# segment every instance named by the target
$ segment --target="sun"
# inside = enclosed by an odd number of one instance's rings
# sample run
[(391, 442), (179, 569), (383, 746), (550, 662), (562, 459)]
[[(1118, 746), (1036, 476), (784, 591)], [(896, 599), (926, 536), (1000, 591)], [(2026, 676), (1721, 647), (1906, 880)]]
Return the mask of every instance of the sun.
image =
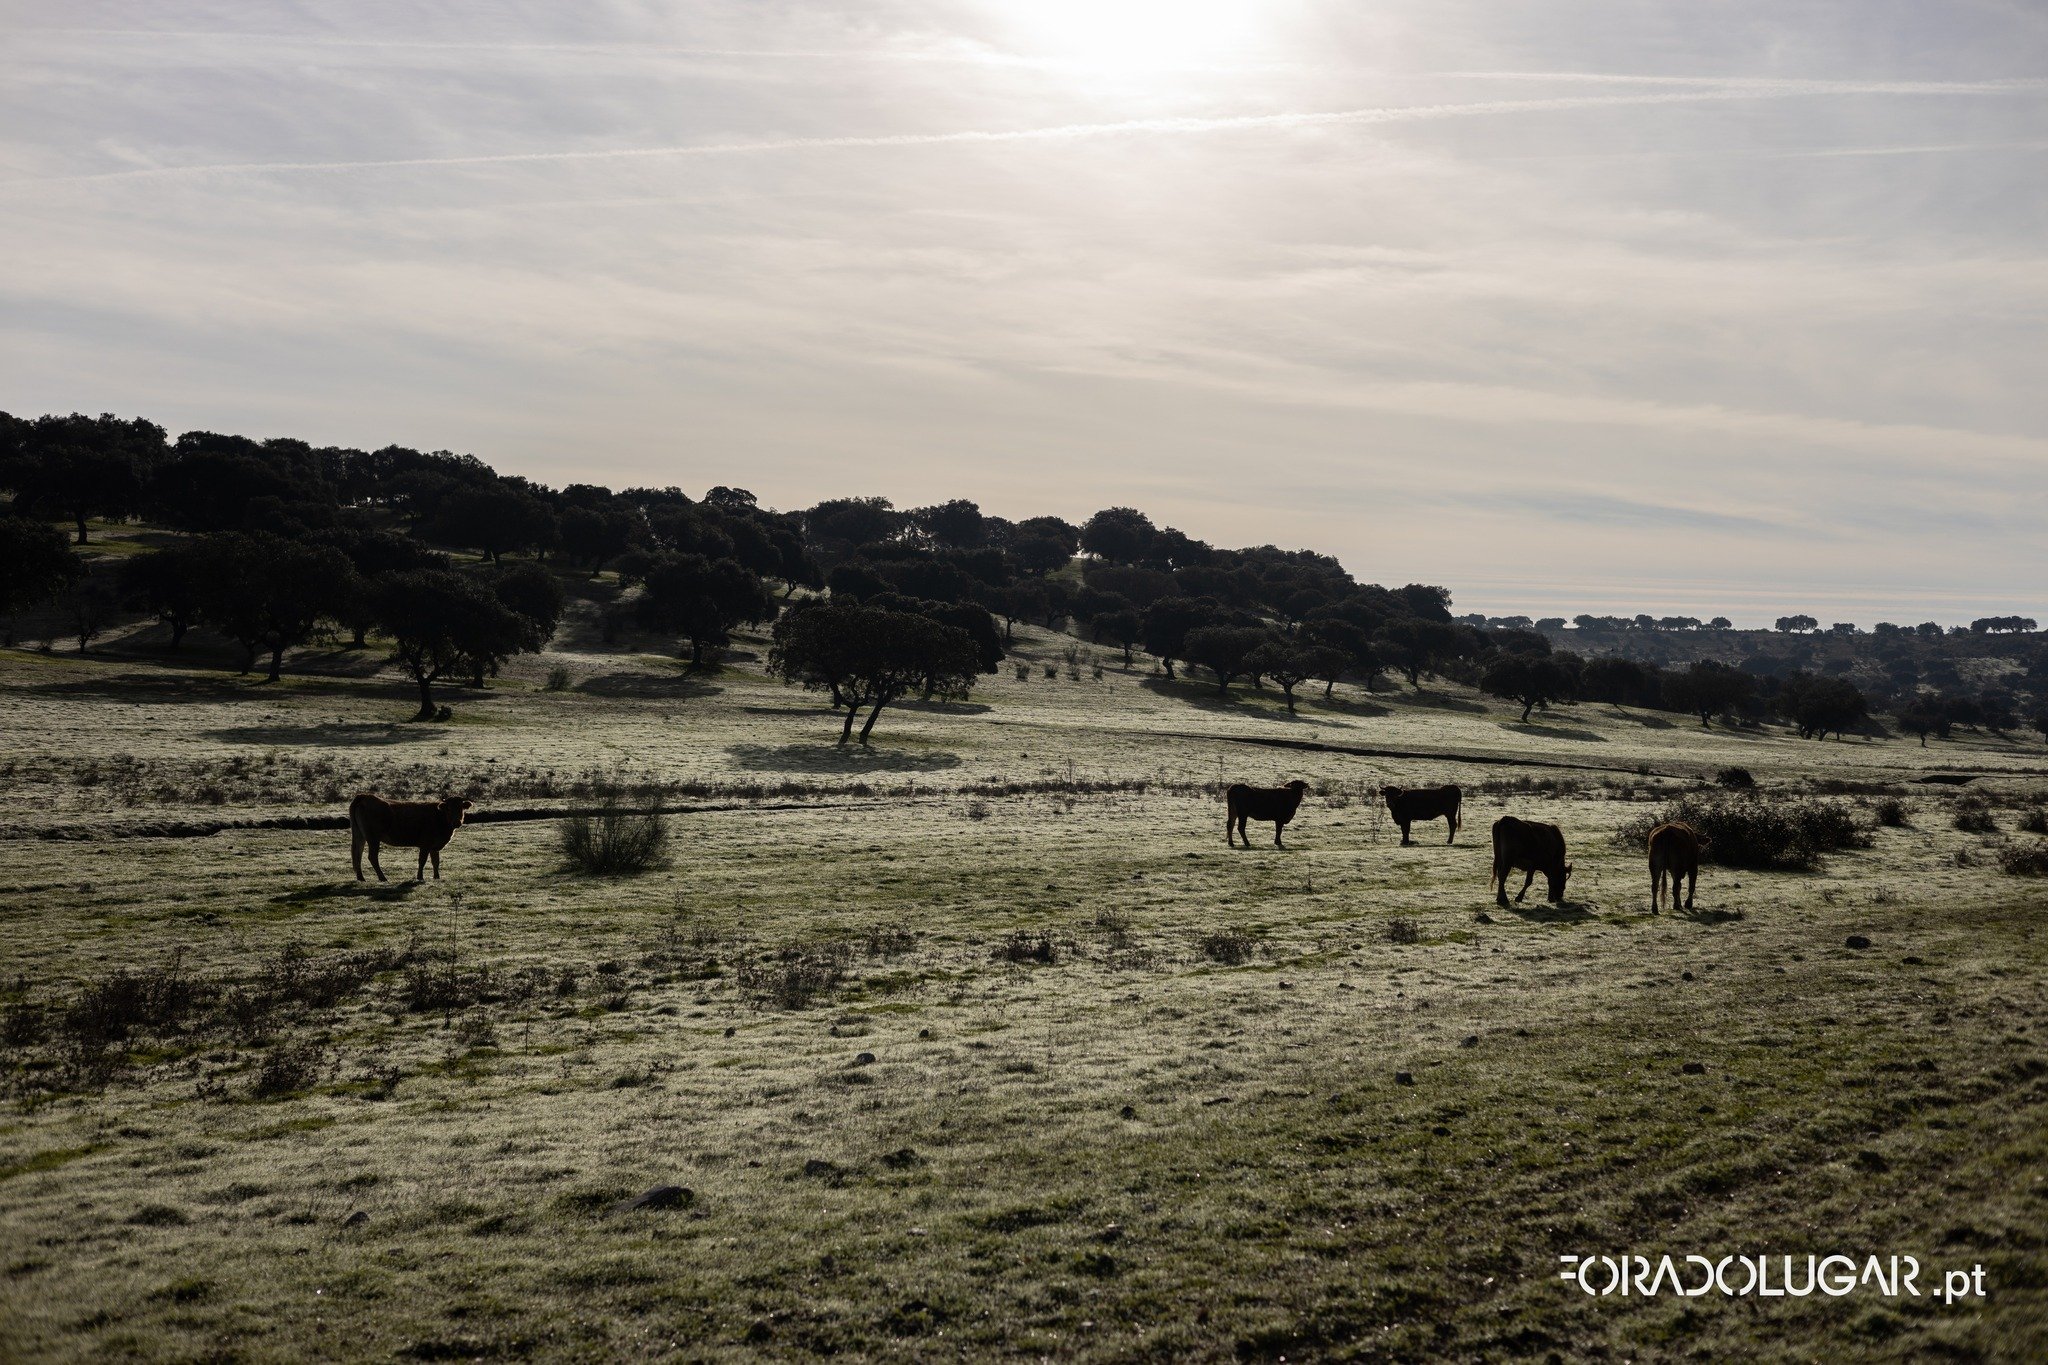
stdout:
[(1023, 52), (1107, 74), (1141, 74), (1149, 71), (1229, 62), (1255, 37), (1261, 12), (1269, 7), (1256, 0), (1003, 0), (1000, 6), (1003, 19)]

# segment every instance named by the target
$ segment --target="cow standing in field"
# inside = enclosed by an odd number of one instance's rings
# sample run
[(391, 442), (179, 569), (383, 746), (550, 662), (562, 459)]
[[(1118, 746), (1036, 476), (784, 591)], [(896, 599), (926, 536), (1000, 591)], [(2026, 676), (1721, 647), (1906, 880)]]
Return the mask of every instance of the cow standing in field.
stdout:
[(472, 804), (468, 799), (450, 795), (437, 801), (395, 802), (370, 793), (359, 793), (348, 807), (352, 841), (352, 860), (357, 880), (363, 880), (363, 853), (367, 845), (370, 863), (379, 881), (388, 881), (379, 862), (380, 844), (418, 849), (419, 865), (416, 880), (424, 881), (427, 864), (432, 860), (435, 880), (440, 879), (440, 851), (448, 844), (456, 828), (462, 825)]
[(1381, 789), (1386, 806), (1401, 833), (1401, 846), (1409, 846), (1414, 842), (1410, 836), (1411, 823), (1444, 818), (1448, 828), (1447, 844), (1453, 843), (1461, 824), (1461, 790), (1455, 783), (1435, 787), (1409, 788), (1386, 786)]
[(1659, 913), (1661, 895), (1668, 876), (1669, 881), (1671, 908), (1678, 911), (1680, 881), (1686, 882), (1684, 909), (1692, 909), (1701, 853), (1709, 845), (1692, 826), (1681, 822), (1662, 823), (1652, 829), (1647, 838), (1647, 850), (1652, 882), (1652, 914)]
[(1522, 820), (1512, 816), (1502, 816), (1492, 827), (1494, 853), (1491, 884), (1497, 883), (1497, 906), (1509, 907), (1504, 885), (1513, 870), (1524, 870), (1526, 874), (1523, 886), (1515, 899), (1518, 904), (1524, 899), (1536, 873), (1540, 871), (1546, 876), (1549, 902), (1562, 903), (1566, 881), (1573, 867), (1566, 859), (1566, 845), (1561, 830), (1556, 825)]
[(1227, 813), (1226, 826), (1226, 845), (1236, 846), (1234, 836), (1242, 834), (1247, 849), (1250, 845), (1246, 821), (1253, 818), (1275, 823), (1275, 847), (1284, 847), (1281, 837), (1283, 827), (1294, 818), (1309, 784), (1298, 779), (1277, 788), (1259, 788), (1240, 783), (1230, 786), (1226, 792)]

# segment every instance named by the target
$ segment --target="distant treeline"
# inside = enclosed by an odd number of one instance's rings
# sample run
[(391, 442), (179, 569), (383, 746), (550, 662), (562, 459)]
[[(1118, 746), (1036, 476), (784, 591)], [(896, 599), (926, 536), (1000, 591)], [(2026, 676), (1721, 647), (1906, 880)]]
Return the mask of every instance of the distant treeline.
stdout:
[[(695, 498), (674, 487), (548, 486), (496, 472), (475, 457), (391, 446), (369, 451), (193, 431), (172, 440), (153, 422), (109, 416), (0, 417), (0, 487), (12, 500), (0, 525), (1, 616), (55, 606), (82, 650), (122, 613), (144, 612), (166, 624), (172, 649), (198, 627), (237, 643), (246, 669), (264, 658), (276, 679), (290, 650), (329, 635), (362, 647), (375, 632), (419, 688), (421, 717), (436, 715), (435, 682), (482, 684), (512, 655), (546, 648), (566, 611), (565, 584), (610, 573), (602, 623), (608, 641), (634, 628), (678, 641), (699, 664), (740, 626), (774, 624), (770, 668), (847, 708), (846, 728), (909, 691), (955, 696), (1001, 664), (1018, 622), (1071, 631), (1100, 645), (1151, 654), (1168, 677), (1193, 664), (1224, 692), (1236, 681), (1279, 686), (1291, 707), (1301, 684), (1445, 676), (1536, 707), (1579, 698), (1699, 714), (1782, 718), (1809, 734), (1838, 733), (1865, 720), (1870, 699), (1845, 678), (1705, 661), (1676, 672), (1622, 658), (1585, 659), (1552, 646), (1564, 618), (1454, 618), (1443, 586), (1358, 584), (1334, 558), (1307, 550), (1214, 547), (1129, 507), (1106, 508), (1078, 524), (1050, 514), (1008, 521), (964, 500), (900, 510), (884, 497), (834, 498), (800, 510), (769, 510), (745, 489), (720, 485)], [(89, 545), (92, 523), (132, 519), (180, 533), (155, 550), (89, 566), (67, 542)], [(1727, 619), (1578, 617), (1580, 630), (1726, 630)], [(1994, 617), (1985, 630), (2031, 628)], [(1976, 724), (2010, 720), (1994, 706)]]

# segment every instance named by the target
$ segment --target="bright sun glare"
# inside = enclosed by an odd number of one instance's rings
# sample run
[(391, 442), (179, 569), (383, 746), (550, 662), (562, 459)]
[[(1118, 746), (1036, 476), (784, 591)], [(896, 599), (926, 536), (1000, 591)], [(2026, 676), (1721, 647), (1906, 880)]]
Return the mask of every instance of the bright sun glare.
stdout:
[(1031, 53), (1110, 73), (1138, 73), (1155, 69), (1226, 62), (1243, 51), (1264, 6), (1257, 0), (1004, 0), (1002, 11), (1022, 47)]

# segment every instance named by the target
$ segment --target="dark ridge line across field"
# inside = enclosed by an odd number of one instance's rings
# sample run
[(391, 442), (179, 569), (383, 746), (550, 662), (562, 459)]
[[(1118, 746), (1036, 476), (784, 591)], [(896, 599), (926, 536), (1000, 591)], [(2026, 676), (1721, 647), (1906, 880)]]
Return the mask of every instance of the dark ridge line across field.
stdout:
[[(193, 838), (244, 830), (344, 830), (350, 828), (347, 815), (302, 815), (204, 821), (154, 821), (130, 826), (101, 827), (73, 824), (32, 829), (18, 826), (0, 830), (0, 840), (33, 838), (54, 841), (88, 841), (139, 838)], [(864, 800), (824, 802), (746, 803), (684, 805), (621, 808), (615, 813), (673, 815), (708, 813), (804, 811), (860, 808), (874, 804), (875, 797)], [(597, 808), (556, 808), (516, 807), (478, 811), (465, 820), (466, 825), (562, 819), (601, 814)], [(896, 804), (920, 804), (944, 798), (936, 796), (891, 797)]]

